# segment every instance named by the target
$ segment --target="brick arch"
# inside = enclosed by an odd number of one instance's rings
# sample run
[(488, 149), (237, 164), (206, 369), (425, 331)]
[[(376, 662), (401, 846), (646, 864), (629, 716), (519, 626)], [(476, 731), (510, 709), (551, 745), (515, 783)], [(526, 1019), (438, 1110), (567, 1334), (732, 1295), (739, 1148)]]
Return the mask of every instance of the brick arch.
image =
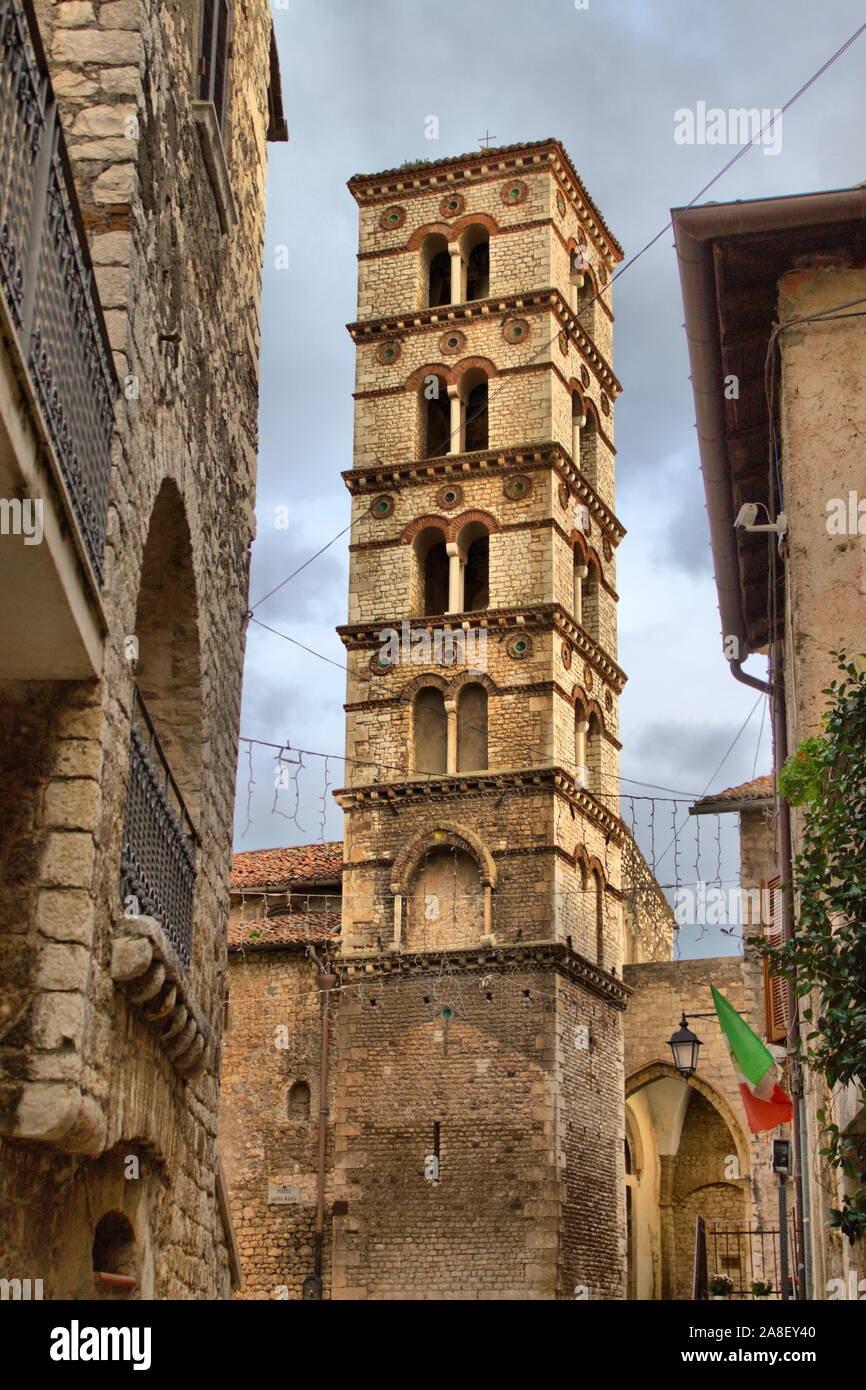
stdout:
[(498, 521), (488, 512), (478, 509), (469, 509), (449, 520), (449, 528), (447, 540), (456, 541), (460, 533), (465, 527), (473, 522), (479, 522), (487, 528), (489, 534), (498, 533), (501, 529)]
[(598, 410), (593, 401), (589, 397), (583, 396), (586, 417), (592, 416), (595, 423), (595, 427), (598, 432), (602, 432), (602, 428)]
[(448, 517), (436, 514), (425, 514), (408, 523), (404, 528), (400, 538), (403, 544), (410, 544), (419, 532), (429, 527), (438, 529), (443, 532), (446, 540), (450, 539), (447, 531), (452, 521)]
[(484, 371), (488, 378), (493, 378), (499, 374), (499, 370), (490, 359), (480, 356), (472, 356), (462, 359), (454, 364), (451, 369), (451, 380), (454, 384), (458, 384), (461, 378), (470, 370), (477, 369)]
[[(748, 1145), (737, 1119), (724, 1097), (707, 1081), (698, 1072), (687, 1078), (681, 1076), (673, 1064), (661, 1059), (657, 1059), (637, 1069), (626, 1079), (625, 1094), (626, 1100), (657, 1080), (672, 1078), (679, 1079), (702, 1095), (707, 1102), (714, 1107), (730, 1132), (736, 1146), (741, 1178), (749, 1176), (751, 1168)], [(672, 1030), (676, 1023), (675, 1018), (671, 1024)]]
[(572, 235), (568, 239), (566, 245), (566, 249), (569, 254), (580, 247), (587, 247), (587, 240), (580, 241)]
[(452, 374), (454, 368), (442, 363), (429, 363), (416, 369), (404, 382), (405, 389), (409, 391), (418, 390), (427, 376), (443, 377), (448, 385), (452, 384), (453, 379)]
[(597, 715), (600, 721), (602, 730), (606, 732), (604, 714), (597, 700), (588, 697), (582, 685), (578, 683), (573, 686), (571, 700), (576, 709), (578, 705), (584, 710), (587, 721), (592, 713)]
[(574, 852), (575, 868), (579, 867), (581, 872), (582, 886), (587, 886), (589, 878), (596, 872), (599, 876), (603, 887), (607, 888), (607, 880), (604, 867), (598, 857), (590, 854), (583, 845), (578, 845)]
[(492, 217), (485, 213), (465, 213), (452, 224), (448, 231), (448, 241), (456, 241), (468, 227), (475, 225), (482, 226), (492, 235), (498, 234), (500, 229), (497, 223)]
[(478, 865), (482, 886), (495, 888), (497, 880), (497, 869), (491, 854), (479, 836), (470, 828), (459, 823), (434, 826), (414, 836), (394, 859), (391, 874), (391, 893), (407, 896), (412, 877), (419, 861), (427, 850), (448, 847), (458, 849), (470, 854)]
[(410, 236), (405, 244), (405, 251), (419, 250), (423, 242), (428, 236), (437, 234), (449, 239), (452, 230), (451, 225), (446, 222), (435, 222), (418, 227)]
[(569, 534), (569, 544), (580, 548), (584, 561), (588, 566), (596, 569), (598, 579), (602, 581), (604, 572), (601, 560), (595, 548), (588, 544), (582, 532), (574, 528)]

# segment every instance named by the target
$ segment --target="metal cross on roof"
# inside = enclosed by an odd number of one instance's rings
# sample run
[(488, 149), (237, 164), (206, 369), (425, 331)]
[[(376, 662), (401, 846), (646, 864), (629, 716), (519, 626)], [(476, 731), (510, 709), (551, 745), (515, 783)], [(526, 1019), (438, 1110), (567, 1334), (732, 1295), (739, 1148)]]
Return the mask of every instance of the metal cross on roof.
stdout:
[(497, 138), (495, 135), (491, 136), (489, 132), (485, 132), (485, 137), (479, 137), (479, 144), (483, 147), (490, 148), (490, 140)]

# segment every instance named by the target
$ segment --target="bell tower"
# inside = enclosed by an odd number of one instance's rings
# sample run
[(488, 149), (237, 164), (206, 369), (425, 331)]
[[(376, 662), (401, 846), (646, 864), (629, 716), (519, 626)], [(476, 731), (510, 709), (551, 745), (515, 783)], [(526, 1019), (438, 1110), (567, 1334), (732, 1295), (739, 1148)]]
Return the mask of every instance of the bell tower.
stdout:
[(357, 347), (354, 466), (343, 475), (353, 499), (348, 624), (339, 630), (347, 652), (347, 784), (336, 795), (345, 813), (342, 982), (336, 1043), (333, 1298), (449, 1298), (622, 1298), (625, 1251), (621, 848), (625, 831), (618, 814), (618, 701), (626, 677), (616, 663), (615, 553), (624, 532), (614, 513), (613, 401), (621, 390), (611, 367), (611, 274), (622, 254), (559, 142), (547, 139), (350, 179), (360, 213), (358, 314), (349, 330)]

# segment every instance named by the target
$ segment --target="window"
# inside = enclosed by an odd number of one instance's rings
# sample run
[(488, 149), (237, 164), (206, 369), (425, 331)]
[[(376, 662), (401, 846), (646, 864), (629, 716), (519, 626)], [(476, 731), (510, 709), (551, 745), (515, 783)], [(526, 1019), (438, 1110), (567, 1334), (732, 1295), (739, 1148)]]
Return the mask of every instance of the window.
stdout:
[(444, 533), (436, 527), (427, 527), (418, 533), (413, 543), (416, 568), (416, 603), (414, 607), (423, 616), (443, 614), (449, 610), (449, 558), (447, 553)]
[(451, 281), (451, 259), (446, 238), (440, 234), (432, 234), (425, 239), (422, 248), (422, 264), (424, 275), (424, 306), (432, 308), (448, 305), (452, 302)]
[(471, 540), (466, 551), (466, 560), (463, 574), (464, 582), (464, 594), (462, 611), (468, 612), (486, 609), (489, 605), (489, 536), (485, 533)]
[(572, 460), (579, 470), (581, 466), (581, 432), (587, 424), (587, 419), (583, 403), (579, 394), (575, 391), (572, 395), (571, 400), (572, 434)]
[(137, 1261), (134, 1231), (127, 1217), (118, 1210), (103, 1214), (96, 1226), (92, 1246), (92, 1265), (94, 1273), (124, 1277), (134, 1281)]
[(584, 622), (584, 589), (589, 573), (588, 567), (585, 561), (583, 553), (576, 544), (573, 548), (573, 615), (577, 623), (582, 626)]
[(457, 707), (457, 768), (459, 772), (486, 770), (488, 765), (488, 698), (486, 689), (481, 684), (466, 684), (460, 691)]
[(604, 886), (601, 876), (598, 871), (594, 871), (592, 876), (595, 893), (596, 930), (596, 956), (598, 965), (604, 967)]
[(465, 451), (487, 450), (488, 446), (488, 380), (485, 378), (470, 389), (466, 397), (465, 410)]
[(424, 687), (416, 693), (413, 705), (413, 721), (414, 767), (416, 772), (444, 774), (447, 770), (447, 750), (448, 722), (443, 693), (436, 687)]
[[(770, 974), (768, 959), (763, 959), (763, 968), (766, 1036), (769, 1043), (785, 1043), (787, 1036), (788, 1000), (789, 986), (784, 977)], [(765, 906), (763, 914), (763, 936), (772, 945), (778, 947), (783, 941), (783, 927), (781, 911), (780, 877), (776, 876), (763, 885), (762, 901)]]
[(586, 762), (588, 770), (589, 784), (589, 790), (598, 796), (603, 790), (601, 772), (601, 721), (594, 711), (589, 717), (586, 738)]
[(433, 376), (425, 381), (421, 395), (424, 450), (423, 457), (428, 458), (443, 456), (449, 453), (451, 429), (450, 404), (446, 382), (443, 377)]
[(201, 49), (199, 63), (199, 99), (214, 102), (220, 132), (224, 133), (228, 88), (229, 35), (229, 0), (202, 0), (201, 22)]
[(299, 1080), (294, 1083), (289, 1090), (287, 1100), (287, 1113), (289, 1120), (309, 1121), (311, 1109), (311, 1094), (309, 1085), (305, 1082)]
[(465, 280), (465, 300), (470, 301), (488, 298), (490, 294), (490, 274), (489, 233), (484, 226), (474, 225), (466, 229), (460, 237), (460, 248)]
[(599, 622), (599, 594), (600, 590), (598, 566), (592, 554), (582, 584), (582, 603), (581, 624), (585, 632), (596, 642), (600, 641)]

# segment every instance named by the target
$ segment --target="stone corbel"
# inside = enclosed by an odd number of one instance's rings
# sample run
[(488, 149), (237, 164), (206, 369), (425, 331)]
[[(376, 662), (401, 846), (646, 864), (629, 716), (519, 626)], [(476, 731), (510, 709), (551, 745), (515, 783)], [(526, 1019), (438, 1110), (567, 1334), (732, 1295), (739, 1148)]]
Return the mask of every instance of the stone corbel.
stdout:
[(193, 999), (186, 973), (180, 959), (158, 920), (145, 916), (119, 918), (112, 948), (111, 975), (116, 984), (122, 988), (129, 1003), (152, 1030), (176, 1069), (183, 1077), (192, 1078), (204, 1070), (212, 1054), (212, 1033), (201, 1011)]

